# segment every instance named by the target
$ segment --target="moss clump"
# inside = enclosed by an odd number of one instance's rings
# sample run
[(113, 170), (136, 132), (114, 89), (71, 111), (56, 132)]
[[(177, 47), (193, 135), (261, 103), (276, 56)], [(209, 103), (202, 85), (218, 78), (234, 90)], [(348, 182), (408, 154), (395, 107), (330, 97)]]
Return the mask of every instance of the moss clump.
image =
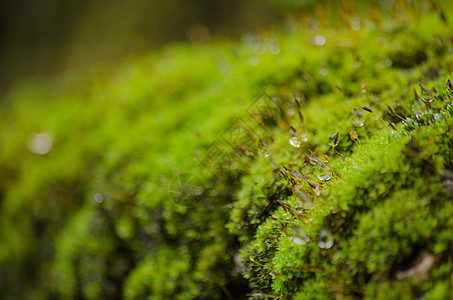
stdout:
[[(363, 142), (357, 150), (339, 170), (341, 177), (326, 185), (319, 197), (313, 197), (314, 208), (302, 210), (303, 217), (295, 213), (297, 201), (287, 197), (294, 210), (290, 210), (284, 206), (273, 212), (270, 219), (260, 225), (255, 236), (243, 251), (246, 275), (250, 280), (254, 289), (271, 294), (290, 296), (299, 291), (298, 297), (321, 297), (358, 296), (372, 299), (386, 298), (389, 288), (395, 296), (414, 298), (424, 296), (438, 282), (451, 281), (451, 241), (444, 239), (452, 229), (450, 216), (453, 212), (448, 177), (451, 172), (453, 154), (451, 146), (453, 121), (451, 112), (443, 111), (435, 122), (421, 126), (414, 130), (384, 131)], [(449, 291), (444, 291), (441, 298), (449, 298)]]
[[(235, 43), (220, 41), (207, 45), (174, 45), (160, 52), (109, 69), (99, 69), (61, 81), (59, 86), (44, 83), (24, 85), (9, 94), (0, 118), (0, 287), (7, 298), (166, 299), (219, 299), (227, 297), (325, 298), (449, 298), (451, 289), (453, 188), (452, 84), (447, 80), (453, 69), (451, 28), (437, 10), (424, 4), (403, 7), (397, 3), (394, 17), (373, 6), (370, 16), (348, 5), (339, 8), (341, 21), (326, 13), (316, 17), (303, 13), (286, 27), (270, 30)], [(245, 139), (232, 140), (233, 125), (241, 123), (248, 135)]]

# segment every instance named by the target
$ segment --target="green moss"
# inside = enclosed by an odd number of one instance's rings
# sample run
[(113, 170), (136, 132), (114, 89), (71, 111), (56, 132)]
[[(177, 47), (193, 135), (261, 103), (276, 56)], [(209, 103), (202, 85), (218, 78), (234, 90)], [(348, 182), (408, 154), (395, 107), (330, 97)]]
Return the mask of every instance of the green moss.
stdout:
[[(349, 165), (339, 171), (342, 177), (329, 184), (318, 201), (314, 200), (315, 208), (305, 212), (305, 220), (301, 220), (292, 213), (274, 213), (271, 221), (261, 224), (243, 257), (244, 262), (252, 257), (261, 264), (247, 263), (246, 274), (252, 279), (265, 270), (272, 274), (272, 290), (269, 290), (269, 282), (254, 287), (265, 291), (289, 296), (299, 289), (305, 297), (317, 294), (318, 285), (309, 283), (323, 281), (324, 293), (348, 295), (358, 295), (374, 298), (388, 298), (387, 290), (391, 288), (393, 296), (418, 297), (430, 289), (430, 284), (419, 286), (419, 279), (404, 280), (404, 284), (398, 279), (405, 270), (416, 267), (415, 257), (424, 251), (436, 256), (436, 264), (425, 270), (426, 274), (412, 276), (428, 276), (431, 267), (440, 268), (451, 265), (447, 258), (452, 243), (441, 248), (438, 240), (444, 240), (443, 230), (449, 227), (452, 205), (449, 192), (444, 189), (443, 173), (451, 170), (451, 151), (449, 146), (451, 139), (451, 115), (445, 111), (433, 125), (419, 127), (416, 131), (397, 136), (385, 131), (366, 141), (349, 160)], [(310, 241), (301, 245), (294, 239), (297, 235), (290, 225), (302, 226)], [(326, 249), (322, 249), (326, 243), (326, 231), (333, 243)], [(269, 243), (270, 231), (274, 237)]]
[[(335, 16), (307, 16), (280, 29), (270, 29), (261, 35), (245, 36), (242, 42), (217, 41), (208, 45), (173, 45), (157, 53), (120, 64), (111, 69), (97, 69), (62, 80), (59, 84), (26, 83), (9, 94), (0, 118), (0, 284), (8, 298), (167, 299), (219, 299), (226, 297), (274, 297), (299, 299), (354, 298), (448, 298), (451, 287), (453, 219), (453, 154), (452, 93), (445, 84), (453, 69), (451, 27), (424, 5), (405, 6), (392, 17), (374, 8), (369, 19), (361, 10), (341, 9), (344, 20), (332, 28), (328, 21)], [(249, 145), (235, 152), (225, 142), (228, 126), (239, 117), (257, 136), (239, 142)], [(53, 142), (49, 152), (39, 156), (31, 145), (35, 133), (45, 132)], [(211, 161), (202, 159), (213, 142), (229, 155), (225, 160)], [(253, 100), (265, 99), (272, 109), (271, 117), (253, 114)], [(438, 98), (425, 105), (419, 82)], [(198, 188), (196, 198), (181, 197), (193, 190), (178, 185), (187, 181)], [(302, 136), (299, 148), (289, 144), (291, 134)], [(425, 259), (425, 270), (418, 264)]]

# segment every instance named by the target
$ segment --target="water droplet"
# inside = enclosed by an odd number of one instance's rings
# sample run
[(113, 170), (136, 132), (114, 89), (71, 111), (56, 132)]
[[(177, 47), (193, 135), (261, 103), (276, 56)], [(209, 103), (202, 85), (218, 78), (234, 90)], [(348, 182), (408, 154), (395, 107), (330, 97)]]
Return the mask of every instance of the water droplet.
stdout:
[(302, 142), (301, 137), (297, 131), (292, 125), (290, 128), (290, 137), (291, 135), (289, 142), (293, 147), (299, 148), (301, 143)]
[(359, 127), (363, 126), (365, 122), (365, 119), (363, 114), (362, 111), (356, 108), (354, 110), (354, 114), (352, 122), (354, 126)]
[(320, 161), (317, 167), (317, 176), (319, 180), (323, 181), (327, 181), (331, 179), (332, 175), (332, 173), (329, 167), (324, 163)]
[(319, 234), (319, 236), (318, 247), (322, 249), (329, 249), (333, 247), (334, 243), (334, 238), (332, 234), (327, 230), (326, 229), (322, 229)]
[(307, 156), (309, 160), (309, 163), (314, 166), (317, 165), (318, 161), (314, 158), (310, 156)]
[(329, 181), (332, 177), (332, 173), (331, 171), (327, 171), (322, 174), (318, 174), (317, 176), (319, 180), (324, 181)]
[(97, 203), (102, 203), (104, 200), (104, 196), (100, 193), (95, 193), (94, 198)]
[(329, 145), (332, 147), (336, 147), (338, 145), (339, 141), (339, 134), (338, 132), (334, 134), (329, 137)]
[(51, 133), (44, 132), (42, 133), (37, 133), (33, 132), (29, 137), (27, 145), (29, 150), (34, 153), (37, 154), (42, 155), (46, 154), (52, 149), (53, 143), (53, 138)]
[(361, 94), (366, 93), (366, 89), (368, 85), (367, 83), (366, 83), (362, 85), (360, 91)]
[(325, 44), (326, 40), (327, 39), (323, 36), (319, 35), (319, 36), (314, 37), (312, 41), (314, 45), (321, 46)]
[(298, 189), (293, 189), (294, 195), (295, 195), (297, 200), (299, 200), (299, 203), (306, 209), (312, 209), (315, 207), (310, 197), (304, 192)]
[(308, 140), (308, 138), (309, 134), (305, 132), (306, 133), (303, 133), (300, 135), (301, 139), (303, 142), (307, 142)]
[(308, 243), (310, 241), (310, 237), (308, 235), (302, 227), (296, 225), (294, 229), (294, 234), (293, 241), (298, 245), (304, 245)]
[(314, 166), (319, 164), (323, 162), (310, 150), (309, 149), (310, 155), (310, 156), (307, 155), (308, 158), (311, 165), (315, 165)]
[(269, 157), (270, 155), (270, 153), (268, 145), (261, 139), (260, 139), (258, 143), (258, 154), (263, 157)]
[(300, 137), (296, 136), (299, 134), (294, 134), (296, 135), (293, 135), (289, 141), (292, 146), (297, 148), (300, 147), (301, 142)]

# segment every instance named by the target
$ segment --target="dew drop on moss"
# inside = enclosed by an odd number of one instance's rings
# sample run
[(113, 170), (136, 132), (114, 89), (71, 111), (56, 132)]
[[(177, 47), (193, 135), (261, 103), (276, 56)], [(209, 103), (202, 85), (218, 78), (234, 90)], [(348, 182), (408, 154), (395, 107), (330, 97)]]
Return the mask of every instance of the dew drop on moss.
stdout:
[(332, 177), (332, 172), (329, 170), (322, 174), (318, 174), (317, 176), (319, 180), (324, 181), (329, 181)]
[(321, 161), (319, 161), (319, 163), (317, 167), (317, 174), (316, 174), (319, 180), (323, 181), (327, 181), (331, 179), (332, 175), (332, 173), (330, 167)]
[(30, 135), (27, 145), (29, 150), (30, 151), (36, 154), (42, 155), (46, 154), (52, 149), (53, 143), (53, 135), (50, 133), (45, 132), (41, 133), (35, 133), (35, 132)]
[(99, 193), (96, 193), (94, 196), (95, 201), (98, 203), (102, 203), (104, 201), (104, 197), (103, 194)]
[(334, 238), (333, 236), (328, 230), (324, 229), (320, 231), (319, 236), (318, 247), (321, 249), (329, 249), (333, 247), (334, 243)]
[(338, 132), (334, 134), (329, 137), (329, 145), (332, 147), (336, 147), (338, 145), (339, 141), (339, 134)]
[(323, 36), (320, 35), (316, 36), (312, 39), (312, 43), (317, 46), (321, 46), (325, 44), (326, 40), (327, 39)]
[(294, 147), (299, 148), (301, 143), (302, 142), (301, 137), (294, 127), (292, 125), (290, 128), (290, 136), (289, 143)]
[(294, 234), (293, 241), (298, 245), (303, 245), (307, 244), (310, 240), (310, 238), (303, 228), (299, 226), (295, 226), (294, 230)]
[(308, 133), (304, 132), (306, 133), (303, 133), (300, 135), (302, 143), (303, 142), (307, 142), (308, 140), (308, 135), (309, 137)]
[(354, 109), (354, 113), (352, 122), (355, 127), (360, 127), (364, 125), (365, 121), (365, 119), (363, 113), (358, 109)]

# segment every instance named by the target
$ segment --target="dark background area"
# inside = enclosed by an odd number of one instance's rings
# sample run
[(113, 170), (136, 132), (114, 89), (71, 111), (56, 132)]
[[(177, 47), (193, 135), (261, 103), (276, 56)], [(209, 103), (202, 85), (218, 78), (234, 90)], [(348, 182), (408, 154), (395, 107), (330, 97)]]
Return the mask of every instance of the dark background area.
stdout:
[(309, 4), (313, 1), (251, 0), (247, 1), (233, 0), (193, 0), (189, 1), (175, 0), (159, 1), (131, 0), (127, 1), (113, 0), (67, 0), (63, 1), (53, 0), (2, 0), (0, 6), (0, 91), (4, 93), (16, 80), (39, 76), (57, 75), (68, 70), (85, 67), (94, 63), (111, 63), (123, 57), (143, 54), (173, 41), (187, 41), (192, 29), (201, 30), (209, 35), (222, 36), (234, 39), (242, 33), (255, 30), (268, 23), (281, 20), (286, 13), (300, 6)]
[[(160, 48), (168, 43), (177, 41), (202, 42), (209, 41), (209, 37), (235, 39), (246, 33), (254, 33), (270, 24), (274, 26), (281, 23), (288, 15), (296, 16), (300, 11), (323, 10), (335, 11), (341, 1), (329, 0), (164, 0), (90, 0), (1, 0), (0, 5), (0, 95), (4, 94), (9, 88), (25, 79), (54, 77), (69, 72), (100, 64), (112, 65), (125, 58), (142, 55)], [(382, 0), (375, 3), (366, 1), (353, 4), (363, 6), (378, 5), (385, 11), (389, 11), (396, 0)], [(414, 0), (418, 3), (424, 0)]]

